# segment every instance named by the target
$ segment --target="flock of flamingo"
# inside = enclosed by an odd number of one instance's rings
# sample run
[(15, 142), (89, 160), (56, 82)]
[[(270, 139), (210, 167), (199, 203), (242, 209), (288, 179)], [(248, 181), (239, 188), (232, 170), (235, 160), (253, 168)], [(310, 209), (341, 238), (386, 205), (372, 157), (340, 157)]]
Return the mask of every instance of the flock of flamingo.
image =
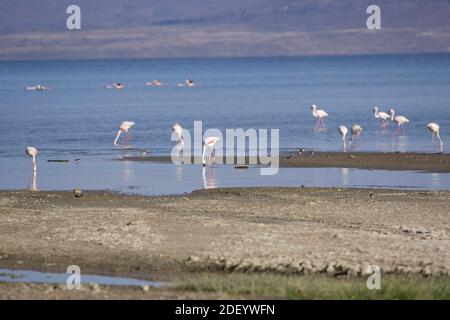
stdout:
[[(194, 87), (195, 85), (194, 81), (191, 79), (186, 79), (185, 78), (184, 83), (177, 83), (177, 87)], [(119, 90), (124, 88), (124, 85), (121, 83), (117, 82), (113, 82), (113, 83), (106, 86), (106, 88), (110, 89), (114, 89)], [(155, 80), (148, 82), (145, 83), (145, 86), (155, 87), (159, 87), (164, 85), (163, 84), (160, 80), (155, 79), (157, 80)]]
[[(38, 85), (31, 85), (26, 87), (26, 90), (35, 91), (45, 91), (49, 89), (47, 86), (40, 84), (36, 84)], [(178, 83), (177, 83), (176, 87), (193, 87), (195, 86), (195, 82), (191, 79), (185, 79), (184, 82)], [(106, 85), (106, 89), (111, 89), (120, 90), (124, 88), (123, 84), (119, 82), (114, 82), (111, 84)], [(145, 86), (155, 87), (159, 87), (164, 85), (163, 84), (160, 80), (154, 80), (149, 82), (145, 82)]]
[[(390, 109), (387, 113), (380, 111), (378, 107), (373, 107), (373, 113), (375, 118), (380, 120), (380, 128), (385, 129), (391, 121), (397, 125), (397, 131), (399, 132), (403, 130), (404, 125), (410, 122), (405, 116), (401, 115), (395, 115), (395, 109)], [(329, 116), (326, 111), (322, 109), (318, 109), (316, 105), (313, 104), (311, 107), (312, 116), (317, 119), (317, 121), (315, 129), (325, 126), (324, 119)], [(439, 133), (440, 127), (437, 123), (432, 122), (427, 124), (427, 128), (432, 134), (433, 140), (437, 139), (442, 149), (443, 143)], [(361, 134), (364, 128), (358, 124), (354, 124), (350, 129), (351, 136), (348, 141), (349, 144), (351, 144), (353, 140)], [(341, 140), (344, 147), (346, 146), (346, 135), (348, 134), (348, 130), (346, 126), (342, 125), (338, 127), (338, 131), (341, 137)]]
[[(208, 164), (215, 164), (215, 146), (220, 139), (219, 137), (208, 137), (203, 141), (202, 146), (202, 166), (204, 167), (207, 165), (206, 156), (207, 151), (209, 151), (209, 155)], [(129, 132), (130, 128), (134, 126), (136, 122), (130, 121), (123, 121), (120, 125), (118, 129), (114, 140), (112, 145), (117, 145), (119, 139), (122, 133), (124, 133), (125, 137), (122, 142), (123, 143), (128, 142), (130, 136)], [(173, 140), (177, 142), (175, 149), (176, 150), (182, 151), (184, 144), (182, 133), (183, 129), (180, 124), (176, 123), (172, 127)], [(31, 158), (33, 171), (37, 172), (36, 159), (38, 152), (37, 148), (29, 146), (25, 149), (25, 153)]]
[[(390, 109), (388, 113), (380, 111), (378, 107), (373, 107), (373, 113), (375, 118), (380, 120), (381, 124), (380, 123), (381, 128), (386, 128), (391, 121), (397, 124), (398, 131), (403, 130), (403, 126), (410, 122), (405, 116), (399, 115), (395, 116), (395, 109)], [(219, 137), (208, 137), (203, 141), (202, 148), (202, 166), (204, 167), (208, 164), (210, 165), (215, 163), (215, 146), (220, 139)], [(124, 133), (125, 137), (122, 143), (126, 143), (129, 139), (130, 135), (129, 132), (130, 128), (134, 126), (136, 122), (130, 121), (123, 121), (119, 127), (112, 145), (117, 145), (119, 139), (122, 133)], [(182, 151), (184, 144), (182, 133), (183, 128), (176, 122), (172, 127), (173, 140), (177, 142), (175, 149), (182, 153)], [(318, 109), (316, 105), (312, 105), (311, 110), (313, 117), (317, 119), (316, 128), (323, 127), (325, 126), (324, 118), (328, 117), (328, 113), (322, 109)], [(432, 133), (432, 138), (438, 140), (441, 148), (443, 147), (443, 142), (439, 134), (440, 126), (436, 123), (432, 122), (427, 125), (428, 130)], [(36, 158), (39, 151), (34, 147), (27, 147), (25, 153), (31, 158), (33, 171), (36, 172)], [(363, 127), (358, 124), (351, 125), (350, 132), (351, 136), (348, 141), (349, 144), (363, 132)], [(348, 134), (348, 130), (346, 126), (342, 125), (338, 127), (338, 130), (344, 148), (346, 145), (346, 135)], [(208, 163), (205, 158), (208, 151), (209, 151)]]

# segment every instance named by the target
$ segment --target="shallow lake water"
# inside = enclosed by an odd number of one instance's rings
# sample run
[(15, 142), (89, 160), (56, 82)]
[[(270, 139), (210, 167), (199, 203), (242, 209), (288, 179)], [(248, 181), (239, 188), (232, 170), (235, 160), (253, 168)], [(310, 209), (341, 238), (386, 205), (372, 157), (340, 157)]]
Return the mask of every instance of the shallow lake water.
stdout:
[[(0, 62), (0, 111), (4, 125), (0, 127), (0, 156), (23, 155), (23, 149), (30, 145), (54, 152), (96, 154), (100, 152), (108, 152), (119, 124), (125, 120), (137, 122), (130, 133), (132, 143), (138, 148), (148, 148), (168, 155), (173, 145), (170, 138), (172, 123), (177, 122), (192, 133), (195, 120), (202, 120), (204, 130), (216, 128), (224, 133), (226, 129), (280, 129), (280, 149), (303, 148), (326, 151), (340, 150), (338, 126), (360, 124), (364, 129), (358, 151), (404, 152), (409, 151), (432, 152), (439, 151), (426, 127), (428, 122), (439, 122), (443, 141), (450, 141), (450, 119), (448, 109), (450, 102), (450, 54), (436, 54), (406, 55), (293, 57), (287, 58), (193, 59), (106, 60)], [(394, 134), (395, 126), (391, 123), (386, 130), (380, 130), (380, 124), (371, 111), (375, 105), (384, 111), (394, 108), (398, 115), (405, 115), (410, 121), (402, 135)], [(313, 103), (327, 111), (326, 130), (314, 130), (315, 124), (310, 108)], [(192, 88), (180, 88), (175, 85), (187, 78), (195, 79), (196, 86)], [(50, 90), (42, 92), (24, 90), (27, 85), (45, 84)], [(118, 80), (125, 85), (123, 90), (107, 90), (106, 85)], [(164, 84), (160, 87), (148, 87), (143, 83), (159, 78)], [(450, 152), (446, 143), (443, 152)]]
[(343, 187), (376, 188), (424, 189), (435, 190), (450, 190), (450, 173), (433, 173), (418, 171), (395, 171), (338, 168), (280, 168), (276, 175), (264, 176), (260, 174), (260, 166), (251, 166), (247, 169), (236, 169), (231, 165), (219, 165), (203, 168), (199, 165), (182, 165), (178, 166), (168, 163), (160, 163), (125, 161), (87, 157), (83, 158), (78, 161), (68, 158), (69, 162), (48, 162), (44, 159), (38, 162), (38, 170), (35, 175), (31, 170), (29, 159), (24, 158), (11, 161), (0, 157), (0, 166), (5, 170), (0, 183), (0, 189), (63, 190), (71, 190), (77, 188), (84, 190), (107, 190), (131, 194), (155, 195), (188, 193), (200, 189), (231, 187), (301, 187)]
[[(26, 270), (20, 270), (0, 269), (0, 282), (9, 282), (32, 283), (42, 283), (65, 284), (70, 274), (64, 273), (49, 273)], [(160, 282), (139, 280), (138, 279), (119, 277), (114, 277), (95, 275), (82, 275), (80, 277), (80, 284), (87, 284), (109, 285), (120, 286), (141, 286), (160, 287), (164, 285), (164, 284)]]

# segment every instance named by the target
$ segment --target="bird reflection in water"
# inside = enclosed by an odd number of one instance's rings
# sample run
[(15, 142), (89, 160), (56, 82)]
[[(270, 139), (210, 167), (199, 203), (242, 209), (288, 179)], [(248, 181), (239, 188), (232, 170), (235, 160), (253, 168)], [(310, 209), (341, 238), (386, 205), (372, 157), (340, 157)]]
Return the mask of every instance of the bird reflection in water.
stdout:
[(399, 151), (400, 152), (407, 152), (408, 150), (409, 141), (408, 140), (408, 136), (407, 136), (403, 134), (399, 134), (399, 135), (394, 136), (394, 140), (395, 150)]
[(203, 167), (201, 168), (202, 172), (202, 177), (204, 189), (209, 189), (216, 188), (218, 187), (218, 183), (216, 178), (215, 175), (215, 167)]
[(183, 167), (181, 165), (177, 165), (175, 169), (175, 178), (177, 182), (182, 182), (183, 180)]
[(348, 186), (349, 184), (349, 169), (347, 168), (341, 168), (341, 182), (343, 186)]
[(436, 188), (440, 187), (441, 183), (440, 178), (440, 174), (438, 173), (433, 173), (429, 174), (431, 175), (431, 185), (435, 188)]
[(135, 168), (133, 164), (129, 161), (121, 161), (122, 168), (121, 173), (123, 181), (128, 184), (133, 183), (136, 181), (135, 172)]

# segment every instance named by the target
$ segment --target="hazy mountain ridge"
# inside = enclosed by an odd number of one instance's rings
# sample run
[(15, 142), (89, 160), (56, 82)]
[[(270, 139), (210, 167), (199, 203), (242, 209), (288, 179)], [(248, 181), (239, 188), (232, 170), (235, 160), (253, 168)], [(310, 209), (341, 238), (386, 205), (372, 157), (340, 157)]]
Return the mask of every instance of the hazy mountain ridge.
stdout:
[[(130, 57), (222, 56), (329, 54), (420, 52), (450, 52), (450, 0), (382, 0), (378, 1), (360, 0), (230, 0), (226, 1), (210, 0), (167, 0), (163, 1), (147, 0), (124, 1), (114, 0), (80, 0), (76, 2), (82, 9), (82, 31), (66, 31), (66, 6), (75, 3), (71, 0), (49, 0), (31, 3), (25, 0), (0, 2), (0, 59), (61, 58), (78, 58), (125, 57), (128, 50)], [(382, 31), (368, 31), (365, 27), (367, 5), (377, 3), (382, 9)]]

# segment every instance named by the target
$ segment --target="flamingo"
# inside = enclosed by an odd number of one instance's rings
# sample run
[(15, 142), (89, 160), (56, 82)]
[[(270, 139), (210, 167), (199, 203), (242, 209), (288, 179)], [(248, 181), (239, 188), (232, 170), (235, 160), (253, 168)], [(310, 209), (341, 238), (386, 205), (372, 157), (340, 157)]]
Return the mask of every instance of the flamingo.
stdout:
[(220, 139), (221, 138), (215, 137), (210, 137), (206, 139), (203, 142), (202, 149), (203, 147), (202, 158), (202, 166), (204, 167), (206, 166), (206, 162), (205, 157), (207, 147), (210, 150), (209, 163), (211, 166), (211, 159), (214, 158), (214, 165), (215, 163), (215, 146)]
[(191, 87), (195, 86), (195, 84), (193, 80), (191, 79), (185, 79), (185, 83), (184, 84), (182, 83), (178, 83), (177, 86), (180, 87)]
[(378, 119), (381, 119), (381, 128), (385, 128), (388, 124), (391, 117), (388, 113), (379, 111), (378, 107), (374, 107), (373, 109), (374, 117)]
[(172, 126), (172, 131), (174, 140), (177, 141), (183, 141), (182, 132), (183, 129), (182, 128), (180, 124), (176, 123)]
[(145, 85), (148, 86), (162, 86), (162, 82), (159, 80), (154, 80), (150, 82), (146, 82)]
[(115, 139), (113, 143), (113, 145), (116, 145), (119, 138), (122, 132), (125, 132), (126, 134), (125, 140), (123, 141), (127, 142), (129, 138), (129, 134), (128, 131), (133, 125), (134, 127), (135, 122), (129, 121), (123, 121), (119, 127)]
[(362, 133), (363, 129), (360, 125), (355, 124), (355, 125), (352, 126), (350, 130), (351, 132), (351, 138), (349, 140), (349, 144), (351, 144), (354, 139)]
[(311, 107), (312, 115), (319, 120), (317, 120), (316, 129), (321, 123), (324, 127), (324, 123), (323, 118), (327, 117), (328, 115), (328, 113), (321, 109), (317, 109), (317, 107), (314, 103)]
[(400, 131), (401, 127), (402, 129), (404, 124), (409, 123), (409, 121), (406, 117), (401, 115), (397, 116), (395, 116), (395, 110), (390, 108), (389, 113), (391, 117), (391, 121), (395, 122), (397, 125), (398, 126), (397, 131)]
[(119, 90), (123, 88), (123, 84), (122, 84), (118, 82), (113, 82), (112, 85), (107, 85), (106, 87), (109, 89), (114, 89)]
[(36, 163), (36, 159), (38, 152), (38, 150), (34, 147), (28, 147), (25, 149), (25, 153), (29, 156), (30, 156), (32, 160), (33, 170), (35, 173), (37, 170)]
[(39, 91), (43, 91), (47, 90), (47, 87), (43, 85), (37, 84), (39, 85), (31, 86), (27, 86), (26, 89), (29, 90)]
[(176, 151), (177, 149), (179, 153), (182, 153), (183, 145), (184, 147), (184, 142), (182, 134), (182, 130), (183, 130), (180, 124), (176, 123), (172, 126), (172, 141), (176, 141), (178, 142), (175, 147)]
[(435, 139), (435, 135), (439, 141), (441, 147), (443, 147), (443, 142), (441, 138), (440, 137), (439, 132), (440, 126), (436, 123), (429, 123), (427, 126), (428, 130), (432, 133), (433, 140)]
[(345, 138), (348, 132), (348, 131), (347, 127), (346, 127), (342, 125), (340, 126), (339, 126), (338, 130), (341, 136), (342, 143), (345, 149), (346, 144), (345, 139)]

